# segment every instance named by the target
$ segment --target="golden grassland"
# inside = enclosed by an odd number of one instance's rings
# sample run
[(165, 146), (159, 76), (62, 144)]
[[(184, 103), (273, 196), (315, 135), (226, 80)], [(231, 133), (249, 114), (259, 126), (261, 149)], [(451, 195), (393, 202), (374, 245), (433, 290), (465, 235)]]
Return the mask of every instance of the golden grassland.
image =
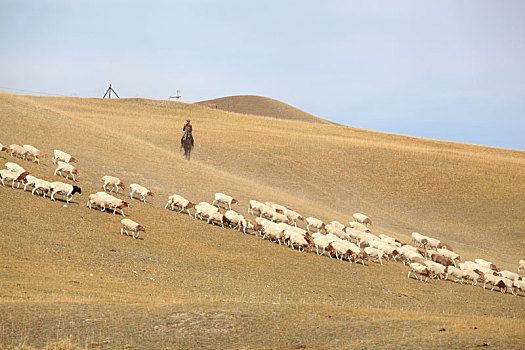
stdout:
[[(0, 93), (0, 143), (32, 144), (51, 154), (53, 149), (65, 150), (79, 159), (81, 194), (65, 207), (65, 201), (53, 201), (0, 186), (0, 348), (27, 349), (44, 347), (57, 349), (80, 348), (321, 348), (386, 347), (392, 348), (473, 347), (486, 344), (501, 348), (520, 348), (525, 340), (525, 298), (444, 281), (420, 282), (406, 278), (407, 268), (397, 263), (356, 265), (293, 250), (232, 230), (222, 229), (163, 208), (168, 194), (178, 193), (193, 201), (212, 201), (214, 192), (231, 193), (241, 201), (236, 209), (245, 213), (250, 199), (277, 201), (311, 217), (347, 222), (356, 210), (368, 214), (374, 221), (373, 233), (386, 233), (407, 242), (412, 231), (422, 232), (451, 244), (465, 259), (484, 258), (515, 272), (519, 258), (524, 259), (525, 152), (400, 136), (339, 126), (317, 124), (224, 112), (183, 103), (137, 99), (110, 100), (21, 96)], [(157, 195), (147, 204), (135, 200), (125, 214), (148, 228), (138, 241), (119, 234), (121, 217), (85, 208), (88, 194), (101, 190), (102, 175), (117, 175), (127, 184), (142, 183)], [(182, 123), (191, 118), (197, 143), (191, 161), (184, 160), (179, 149)], [(41, 166), (25, 161), (17, 162), (39, 178), (59, 180), (49, 158)], [(0, 162), (13, 161), (7, 154), (0, 152)], [(127, 191), (118, 195), (126, 199)]]

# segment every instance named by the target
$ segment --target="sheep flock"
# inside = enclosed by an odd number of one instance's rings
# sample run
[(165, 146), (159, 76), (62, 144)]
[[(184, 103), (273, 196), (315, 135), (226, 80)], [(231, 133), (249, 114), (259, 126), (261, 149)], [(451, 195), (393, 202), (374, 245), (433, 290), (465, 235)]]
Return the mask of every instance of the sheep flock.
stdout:
[[(354, 213), (346, 225), (338, 221), (325, 222), (313, 216), (307, 217), (283, 205), (267, 201), (250, 200), (244, 211), (256, 219), (250, 220), (241, 214), (239, 199), (223, 193), (216, 193), (212, 202), (192, 202), (177, 194), (168, 195), (164, 208), (169, 210), (188, 215), (192, 220), (204, 220), (210, 224), (239, 231), (246, 235), (250, 234), (271, 242), (304, 252), (309, 252), (346, 262), (364, 265), (371, 262), (383, 265), (388, 262), (401, 263), (407, 266), (407, 277), (426, 282), (430, 280), (451, 280), (460, 284), (481, 285), (486, 288), (516, 295), (520, 292), (525, 293), (525, 281), (520, 273), (525, 270), (525, 259), (518, 262), (517, 273), (501, 269), (491, 262), (478, 258), (473, 261), (463, 261), (450, 245), (436, 238), (413, 232), (409, 244), (384, 234), (377, 235), (372, 232), (373, 224), (369, 217), (361, 213)], [(74, 194), (83, 194), (80, 186), (57, 181), (51, 181), (37, 178), (15, 162), (5, 162), (6, 169), (0, 170), (0, 180), (2, 187), (10, 183), (13, 190), (22, 186), (23, 192), (30, 188), (32, 195), (41, 195), (55, 201), (56, 194), (64, 196), (68, 205)], [(107, 211), (124, 216), (124, 208), (131, 207), (130, 202), (116, 197), (117, 192), (125, 189), (125, 184), (117, 176), (107, 175), (101, 178), (102, 191), (88, 195), (86, 207), (103, 212)], [(80, 181), (80, 172), (72, 163), (78, 163), (78, 159), (63, 151), (54, 150), (53, 164), (57, 165), (53, 175), (69, 178), (75, 183)], [(15, 145), (5, 146), (0, 143), (0, 151), (8, 153), (11, 157), (39, 164), (41, 159), (47, 158), (47, 154), (30, 145)], [(144, 226), (128, 218), (122, 218), (120, 233), (137, 238), (140, 232), (147, 232)], [(142, 185), (134, 183), (130, 185), (130, 201), (140, 200), (146, 204), (147, 197), (154, 197), (153, 193)]]

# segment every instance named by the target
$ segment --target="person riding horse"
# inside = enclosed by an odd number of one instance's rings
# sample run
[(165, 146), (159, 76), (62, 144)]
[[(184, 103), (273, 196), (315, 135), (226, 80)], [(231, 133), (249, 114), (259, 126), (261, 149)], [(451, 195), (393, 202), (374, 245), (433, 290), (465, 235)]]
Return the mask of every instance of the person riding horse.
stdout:
[(185, 139), (188, 137), (191, 139), (192, 148), (194, 145), (194, 140), (192, 134), (192, 126), (190, 123), (190, 119), (186, 120), (186, 124), (183, 127), (184, 134), (183, 135), (181, 139), (181, 148), (183, 144)]

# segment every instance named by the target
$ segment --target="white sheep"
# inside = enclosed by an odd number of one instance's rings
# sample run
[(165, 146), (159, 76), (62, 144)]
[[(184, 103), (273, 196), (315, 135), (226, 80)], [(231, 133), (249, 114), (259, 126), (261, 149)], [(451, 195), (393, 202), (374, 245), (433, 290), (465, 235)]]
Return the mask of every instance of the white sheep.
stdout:
[(366, 225), (367, 227), (368, 225), (373, 226), (373, 224), (370, 218), (367, 216), (363, 214), (359, 213), (355, 213), (354, 212), (353, 217), (356, 222)]
[(352, 255), (352, 251), (347, 244), (347, 243), (351, 243), (350, 242), (342, 240), (340, 241), (332, 242), (331, 245), (334, 249), (335, 253), (337, 259), (342, 260), (346, 259), (350, 262), (352, 262), (351, 258), (350, 258)]
[(75, 175), (79, 176), (79, 172), (74, 166), (62, 161), (58, 161), (58, 166), (55, 171), (54, 174), (55, 176), (58, 172), (60, 176), (63, 176), (62, 172), (66, 173), (65, 174), (66, 179), (68, 179), (70, 174), (72, 176), (73, 180), (73, 181), (77, 181), (75, 177)]
[(214, 200), (211, 205), (215, 205), (216, 202), (219, 209), (221, 204), (225, 204), (227, 205), (229, 210), (231, 210), (231, 204), (235, 204), (239, 205), (239, 201), (236, 199), (223, 193), (215, 193)]
[(23, 173), (27, 171), (22, 167), (16, 163), (12, 162), (6, 162), (5, 165), (7, 169), (18, 174), (19, 176), (22, 172)]
[[(313, 243), (316, 250), (317, 255), (322, 255), (326, 252), (329, 252), (328, 253), (331, 258), (331, 252), (334, 250), (331, 244), (333, 241), (324, 235), (320, 234), (319, 236), (315, 236), (315, 235), (316, 234), (312, 235), (313, 239)], [(323, 252), (319, 253), (319, 252), (319, 248), (321, 248)]]
[(154, 194), (146, 188), (138, 184), (130, 184), (130, 198), (133, 199), (134, 192), (135, 193), (137, 193), (141, 195), (142, 196), (142, 200), (145, 204), (146, 202), (146, 196), (154, 197)]
[(382, 250), (387, 256), (392, 257), (394, 261), (398, 261), (396, 259), (399, 254), (399, 253), (396, 249), (398, 248), (383, 241), (381, 241), (373, 240), (369, 242), (370, 247), (376, 248)]
[(518, 273), (520, 273), (520, 270), (524, 269), (525, 271), (525, 260), (519, 260), (518, 267)]
[(397, 247), (401, 247), (402, 245), (403, 244), (399, 241), (391, 237), (384, 234), (380, 234), (379, 237), (381, 240), (382, 241), (393, 246)]
[(195, 210), (196, 210), (195, 214), (195, 218), (197, 218), (197, 216), (202, 220), (206, 219), (209, 223), (209, 218), (213, 213), (217, 213), (219, 210), (218, 208), (213, 206), (206, 202), (200, 202), (199, 204), (195, 205)]
[(262, 238), (264, 239), (268, 236), (270, 241), (276, 240), (280, 245), (281, 243), (285, 241), (284, 232), (279, 226), (275, 225), (271, 225), (263, 228), (263, 232), (264, 234)]
[(29, 151), (25, 149), (25, 148), (21, 146), (16, 144), (13, 144), (9, 146), (10, 154), (13, 158), (14, 157), (20, 158), (26, 160), (29, 153)]
[(117, 198), (110, 194), (105, 192), (97, 192), (96, 194), (102, 198), (106, 200), (107, 205), (109, 209), (113, 209), (113, 214), (115, 215), (116, 214), (116, 210), (120, 210), (122, 216), (126, 216), (125, 215), (123, 211), (123, 208), (127, 207), (131, 207), (131, 205), (127, 202), (118, 198)]
[(349, 241), (351, 237), (350, 236), (349, 234), (335, 226), (330, 224), (329, 224), (325, 226), (325, 229), (327, 233), (331, 233), (335, 235), (341, 239), (347, 240)]
[[(256, 200), (250, 200), (249, 203), (249, 207), (248, 212), (253, 215), (261, 215), (262, 211), (262, 210), (266, 205)], [(253, 213), (256, 212), (255, 214)]]
[(102, 177), (102, 179), (104, 182), (103, 187), (104, 191), (107, 191), (107, 187), (111, 186), (110, 192), (114, 192), (112, 191), (115, 190), (117, 194), (119, 190), (120, 187), (123, 191), (125, 189), (125, 185), (124, 184), (119, 178), (112, 176), (107, 175)]
[(443, 265), (433, 261), (428, 260), (424, 260), (424, 265), (427, 266), (434, 276), (432, 277), (435, 278), (441, 279), (445, 278), (446, 272), (446, 267)]
[(32, 195), (37, 194), (38, 196), (39, 192), (37, 191), (42, 190), (43, 196), (45, 198), (46, 193), (50, 194), (51, 192), (51, 183), (48, 181), (41, 179), (35, 179), (33, 185), (34, 187), (32, 191)]
[(307, 231), (310, 232), (310, 227), (318, 228), (317, 229), (317, 231), (320, 232), (320, 230), (324, 229), (325, 225), (321, 220), (313, 217), (308, 217), (306, 218), (307, 226)]
[(478, 281), (483, 278), (482, 276), (473, 270), (469, 269), (465, 269), (467, 270), (464, 270), (464, 279), (472, 281), (472, 286), (477, 285)]
[(27, 150), (28, 151), (28, 155), (31, 155), (33, 158), (33, 162), (37, 162), (40, 166), (40, 160), (39, 162), (40, 157), (47, 157), (47, 154), (46, 154), (35, 147), (31, 145), (23, 145), (23, 148)]
[(374, 257), (378, 259), (381, 265), (383, 265), (382, 260), (383, 257), (386, 260), (388, 260), (388, 258), (384, 253), (382, 250), (375, 248), (371, 247), (367, 247), (363, 249), (367, 254), (370, 257)]
[(179, 213), (180, 213), (185, 210), (190, 217), (191, 215), (189, 209), (194, 208), (195, 204), (189, 201), (180, 195), (174, 194), (168, 197), (168, 201), (165, 207), (166, 208), (170, 207), (171, 210), (174, 210), (180, 208)]
[(243, 215), (240, 214), (232, 210), (227, 210), (224, 215), (229, 222), (231, 228), (233, 224), (234, 225), (234, 229), (243, 230), (243, 233), (246, 234), (247, 223), (246, 220)]
[(266, 206), (263, 210), (261, 214), (262, 217), (272, 221), (276, 223), (287, 223), (287, 224), (291, 223), (289, 219), (286, 215), (278, 213), (270, 207)]
[(214, 212), (209, 215), (207, 219), (207, 223), (211, 223), (211, 224), (220, 226), (223, 228), (224, 228), (224, 224), (227, 220), (223, 214), (219, 212)]
[(88, 200), (86, 206), (87, 208), (88, 206), (91, 210), (94, 206), (96, 209), (100, 209), (103, 213), (105, 211), (106, 207), (110, 206), (109, 205), (105, 198), (104, 198), (97, 194), (91, 194), (88, 196)]
[(478, 265), (486, 267), (496, 271), (499, 271), (499, 269), (496, 265), (491, 262), (487, 261), (483, 259), (477, 258), (479, 259), (475, 259), (475, 261)]
[(453, 276), (457, 278), (454, 282), (459, 282), (460, 280), (462, 285), (463, 283), (463, 281), (464, 271), (459, 269), (459, 268), (452, 266), (447, 266), (445, 269), (445, 279), (449, 279), (448, 278), (449, 275)]
[(365, 232), (370, 232), (370, 229), (365, 225), (361, 223), (353, 221), (349, 222), (349, 224), (350, 228)]
[(412, 232), (411, 236), (412, 238), (411, 242), (419, 244), (421, 247), (425, 247), (428, 243), (428, 237), (421, 234), (417, 232)]
[(437, 249), (439, 244), (441, 244), (442, 243), (438, 240), (434, 238), (429, 237), (428, 240), (428, 247), (432, 248), (436, 248)]
[[(9, 181), (12, 183), (11, 186), (14, 190), (14, 184), (19, 176), (19, 174), (12, 171), (6, 169), (2, 169), (1, 171), (0, 169), (0, 180), (3, 186), (5, 186), (5, 181)], [(17, 186), (18, 189), (19, 185), (19, 183)]]
[(514, 281), (515, 280), (522, 280), (521, 276), (519, 274), (505, 270), (501, 270), (500, 272), (499, 270), (499, 275), (506, 278)]
[(54, 195), (55, 197), (55, 194), (65, 195), (66, 196), (66, 200), (67, 204), (72, 199), (74, 194), (77, 193), (81, 194), (81, 188), (77, 186), (64, 183), (60, 182), (52, 182), (51, 184), (50, 182), (51, 196), (51, 200), (55, 200)]
[[(145, 227), (141, 225), (136, 222), (129, 219), (122, 219), (121, 222), (122, 225), (121, 230), (121, 234), (122, 236), (124, 232), (124, 230), (129, 237), (129, 231), (133, 232), (132, 233), (132, 237), (134, 238), (138, 238), (139, 234), (140, 231), (145, 232), (147, 232), (146, 231)], [(136, 233), (136, 236), (133, 234)]]
[[(411, 263), (409, 264), (410, 270), (406, 278), (410, 278), (410, 275), (413, 274), (417, 281), (418, 279), (419, 281), (418, 275), (426, 277), (425, 282), (429, 279), (432, 275), (431, 271), (424, 265), (417, 263)], [(422, 277), (421, 277), (420, 281), (423, 281)]]
[(57, 161), (62, 161), (66, 163), (69, 163), (78, 162), (78, 160), (67, 153), (59, 150), (54, 150), (54, 156), (52, 159), (53, 164), (57, 164)]
[(442, 255), (449, 258), (453, 260), (461, 261), (461, 257), (456, 253), (447, 249), (443, 248), (439, 249), (437, 249), (438, 254)]
[(290, 230), (285, 230), (283, 233), (288, 240), (289, 244), (292, 249), (295, 249), (295, 247), (298, 247), (299, 251), (303, 251), (308, 248), (310, 247), (310, 245), (306, 239), (305, 237), (294, 231)]

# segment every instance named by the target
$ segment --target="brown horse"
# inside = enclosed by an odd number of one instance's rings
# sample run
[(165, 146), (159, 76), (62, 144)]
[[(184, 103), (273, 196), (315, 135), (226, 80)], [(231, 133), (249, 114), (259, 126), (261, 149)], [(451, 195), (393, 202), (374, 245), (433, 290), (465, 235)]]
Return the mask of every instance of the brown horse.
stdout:
[(190, 160), (190, 155), (192, 150), (194, 146), (193, 138), (191, 134), (190, 134), (186, 136), (188, 137), (183, 138), (181, 146), (181, 148), (184, 148), (184, 154), (187, 160)]

